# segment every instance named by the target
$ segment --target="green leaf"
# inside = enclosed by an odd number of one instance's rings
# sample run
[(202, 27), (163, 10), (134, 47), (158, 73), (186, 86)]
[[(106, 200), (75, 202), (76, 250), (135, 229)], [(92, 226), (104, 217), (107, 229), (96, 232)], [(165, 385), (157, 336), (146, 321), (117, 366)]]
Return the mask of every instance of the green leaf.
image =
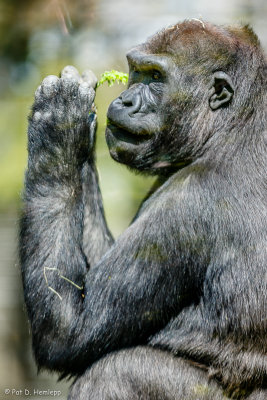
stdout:
[(128, 74), (126, 73), (121, 72), (114, 70), (110, 70), (112, 71), (106, 71), (103, 73), (102, 74), (100, 79), (97, 84), (97, 88), (105, 82), (109, 83), (108, 84), (108, 86), (111, 86), (117, 81), (118, 84), (121, 83), (125, 85), (128, 81)]

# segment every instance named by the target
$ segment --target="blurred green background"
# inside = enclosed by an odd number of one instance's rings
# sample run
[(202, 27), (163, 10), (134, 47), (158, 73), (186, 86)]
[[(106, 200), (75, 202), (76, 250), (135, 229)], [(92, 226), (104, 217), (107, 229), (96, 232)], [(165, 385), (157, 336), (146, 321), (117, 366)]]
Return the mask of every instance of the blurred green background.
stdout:
[[(267, 49), (267, 0), (220, 0), (213, 2), (206, 0), (134, 0), (33, 0), (0, 0), (0, 214), (0, 397), (9, 399), (26, 398), (25, 390), (41, 389), (61, 390), (62, 394), (59, 398), (66, 398), (68, 383), (57, 383), (56, 377), (43, 372), (37, 376), (37, 371), (31, 355), (29, 329), (24, 309), (17, 254), (17, 222), (21, 204), (20, 200), (27, 159), (26, 146), (27, 117), (33, 100), (34, 91), (46, 75), (59, 73), (64, 66), (70, 64), (74, 65), (81, 71), (86, 68), (92, 69), (99, 78), (103, 71), (114, 69), (127, 72), (125, 53), (130, 47), (145, 40), (150, 35), (161, 28), (187, 18), (202, 18), (218, 24), (250, 23), (260, 38), (263, 46)], [(128, 225), (144, 195), (148, 190), (153, 180), (132, 174), (124, 167), (111, 160), (105, 142), (104, 134), (107, 106), (125, 87), (116, 84), (111, 89), (104, 85), (97, 90), (96, 103), (98, 109), (97, 162), (107, 219), (112, 232), (116, 236)], [(41, 399), (49, 397), (35, 393), (31, 398)]]

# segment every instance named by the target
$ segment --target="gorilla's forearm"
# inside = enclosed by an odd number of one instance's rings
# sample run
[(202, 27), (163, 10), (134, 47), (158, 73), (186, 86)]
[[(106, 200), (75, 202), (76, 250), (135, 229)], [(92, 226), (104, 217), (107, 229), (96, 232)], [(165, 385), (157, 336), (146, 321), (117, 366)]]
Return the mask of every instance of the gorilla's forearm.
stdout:
[[(98, 179), (94, 161), (85, 162), (81, 170), (76, 170), (70, 177), (66, 173), (57, 171), (51, 179), (53, 172), (46, 175), (44, 164), (41, 171), (36, 171), (35, 166), (29, 168), (26, 176), (24, 202), (25, 202), (21, 227), (21, 252), (23, 253), (23, 241), (30, 255), (36, 254), (36, 259), (42, 260), (47, 268), (60, 268), (61, 272), (68, 275), (69, 279), (75, 280), (75, 274), (78, 274), (79, 281), (88, 269), (81, 266), (85, 263), (90, 267), (95, 264), (114, 242), (107, 226), (103, 211), (102, 198), (98, 184)], [(78, 258), (84, 261), (75, 267), (72, 262), (76, 253), (80, 253)], [(34, 243), (33, 249), (29, 252), (29, 247)], [(65, 248), (69, 248), (69, 255), (66, 254)], [(30, 261), (30, 268), (34, 268)], [(67, 260), (62, 261), (62, 257)], [(29, 261), (25, 259), (26, 264)]]
[[(86, 273), (108, 249), (113, 240), (106, 224), (96, 170), (94, 163), (94, 128), (91, 117), (95, 118), (91, 110), (93, 98), (90, 87), (71, 79), (66, 79), (63, 73), (62, 79), (47, 77), (36, 93), (32, 114), (29, 120), (29, 159), (25, 182), (24, 205), (20, 228), (20, 256), (26, 303), (32, 327), (35, 351), (39, 348), (39, 365), (49, 365), (50, 359), (60, 352), (60, 343), (71, 338), (72, 323), (81, 312), (84, 298), (83, 290)], [(44, 347), (48, 353), (44, 357)], [(45, 363), (42, 357), (46, 358)]]
[(84, 214), (83, 237), (83, 250), (90, 266), (95, 265), (99, 260), (103, 254), (107, 251), (114, 241), (107, 225), (104, 214), (102, 198), (98, 182), (98, 175), (96, 169), (95, 164), (86, 162), (83, 167), (82, 172), (82, 180), (83, 198)]
[[(73, 67), (68, 66), (63, 69), (60, 79), (55, 76), (50, 76), (46, 78), (36, 91), (32, 114), (29, 119), (28, 142), (29, 159), (26, 189), (29, 199), (33, 195), (45, 199), (46, 195), (56, 198), (54, 203), (63, 207), (63, 213), (69, 212), (71, 217), (71, 207), (78, 202), (82, 213), (79, 228), (83, 233), (81, 242), (76, 243), (85, 255), (90, 266), (96, 263), (100, 257), (109, 247), (113, 240), (107, 226), (104, 215), (101, 194), (99, 189), (97, 172), (95, 167), (94, 152), (96, 121), (95, 109), (93, 101), (95, 93), (92, 86), (92, 73), (80, 77), (77, 70)], [(37, 193), (40, 187), (44, 193)]]
[[(82, 251), (83, 208), (81, 182), (74, 188), (63, 185), (59, 187), (31, 180), (27, 178), (26, 183), (24, 210), (20, 226), (20, 258), (26, 305), (31, 324), (35, 354), (39, 354), (39, 365), (44, 364), (40, 359), (43, 355), (43, 350), (46, 346), (50, 359), (55, 353), (53, 343), (61, 337), (61, 333), (65, 331), (69, 337), (71, 326), (71, 322), (80, 311), (82, 306), (83, 283), (87, 268), (86, 258)], [(56, 324), (57, 326), (56, 332), (51, 328)]]
[[(80, 179), (63, 183), (51, 185), (43, 180), (29, 178), (31, 172), (27, 172), (25, 195), (25, 205), (21, 221), (20, 240), (20, 253), (25, 299), (32, 328), (34, 350), (39, 365), (64, 371), (64, 362), (68, 361), (69, 352), (64, 351), (65, 357), (61, 353), (61, 346), (66, 342), (71, 342), (73, 325), (77, 319), (77, 315), (81, 315), (83, 308), (85, 277), (91, 262), (95, 261), (107, 248), (111, 240), (106, 227), (100, 204), (96, 208), (95, 201), (100, 201), (100, 195), (94, 172), (94, 167), (87, 163), (83, 168)], [(88, 244), (84, 244), (85, 240), (83, 231), (87, 233), (89, 239)], [(95, 242), (99, 234), (99, 242)], [(56, 324), (57, 330), (53, 329)]]

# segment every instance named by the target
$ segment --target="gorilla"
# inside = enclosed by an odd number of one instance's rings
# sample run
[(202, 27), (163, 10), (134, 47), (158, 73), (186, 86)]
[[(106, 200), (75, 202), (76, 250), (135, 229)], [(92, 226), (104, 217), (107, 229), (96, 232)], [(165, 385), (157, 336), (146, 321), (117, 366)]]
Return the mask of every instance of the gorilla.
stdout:
[(59, 372), (61, 378), (74, 378), (69, 395), (69, 400), (221, 400), (226, 398), (262, 400), (267, 398), (267, 238), (266, 151), (267, 136), (266, 89), (267, 62), (256, 36), (250, 27), (220, 27), (198, 20), (187, 20), (159, 32), (128, 52), (129, 86), (109, 107), (107, 114), (106, 140), (112, 158), (135, 171), (158, 176), (156, 182), (144, 200), (131, 224), (115, 241), (112, 237), (105, 219), (95, 162), (96, 109), (94, 105), (94, 79), (88, 72), (80, 76), (74, 67), (65, 67), (60, 78), (53, 76), (46, 77), (35, 93), (35, 100), (29, 120), (28, 141), (29, 158), (25, 181), (24, 204), (20, 225), (20, 258), (26, 304), (31, 326), (35, 358), (39, 367)]

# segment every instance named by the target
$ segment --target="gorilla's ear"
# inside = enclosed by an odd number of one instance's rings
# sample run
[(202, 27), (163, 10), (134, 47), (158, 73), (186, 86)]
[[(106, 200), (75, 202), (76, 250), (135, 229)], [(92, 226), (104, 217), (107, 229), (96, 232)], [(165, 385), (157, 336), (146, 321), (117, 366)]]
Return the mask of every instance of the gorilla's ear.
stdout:
[(211, 88), (211, 95), (209, 99), (209, 104), (211, 109), (214, 110), (226, 105), (230, 102), (232, 98), (234, 93), (234, 89), (233, 84), (230, 77), (224, 72), (220, 71), (216, 71), (213, 75), (213, 80)]

